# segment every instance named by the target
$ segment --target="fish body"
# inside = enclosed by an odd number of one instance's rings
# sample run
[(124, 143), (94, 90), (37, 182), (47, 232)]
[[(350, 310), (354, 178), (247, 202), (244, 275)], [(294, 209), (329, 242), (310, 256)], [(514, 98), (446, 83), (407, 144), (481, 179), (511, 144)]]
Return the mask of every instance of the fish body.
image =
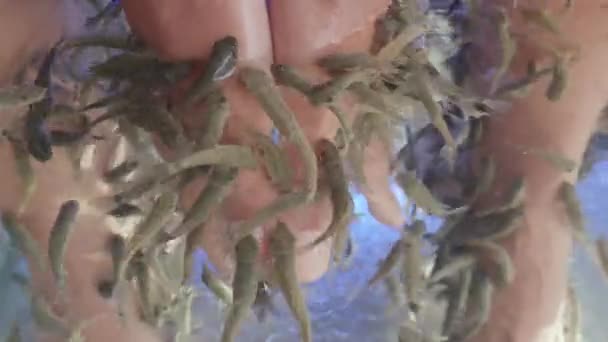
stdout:
[(214, 168), (208, 181), (204, 189), (202, 190), (192, 206), (185, 215), (182, 225), (170, 234), (175, 237), (189, 233), (195, 228), (203, 224), (208, 220), (214, 209), (218, 207), (229, 193), (237, 177), (239, 172), (237, 168), (218, 165)]
[(310, 95), (314, 88), (312, 84), (296, 71), (295, 67), (285, 64), (273, 64), (271, 67), (271, 72), (278, 84), (282, 85), (287, 86), (296, 90), (307, 96)]
[(372, 74), (367, 70), (355, 70), (340, 75), (333, 78), (325, 83), (313, 86), (312, 90), (310, 92), (310, 99), (313, 104), (318, 105), (335, 102), (338, 96), (341, 94), (353, 84), (359, 82), (367, 80)]
[(270, 247), (274, 262), (274, 267), (273, 274), (284, 296), (287, 303), (299, 324), (300, 328), (301, 340), (304, 342), (308, 342), (312, 341), (312, 335), (310, 319), (304, 296), (298, 283), (298, 279), (295, 264), (296, 253), (295, 244), (295, 238), (284, 223), (278, 222), (270, 237)]
[(26, 106), (40, 101), (47, 96), (47, 89), (36, 85), (18, 85), (16, 86), (12, 86), (0, 88), (0, 110), (10, 109), (16, 107)]
[(253, 305), (259, 323), (260, 322), (264, 322), (266, 318), (268, 311), (274, 312), (276, 310), (273, 303), (271, 291), (270, 287), (266, 281), (259, 281), (258, 284), (258, 288), (257, 292), (256, 299)]
[[(332, 220), (327, 230), (312, 242), (309, 246), (311, 247), (315, 246), (328, 238), (337, 234), (348, 234), (348, 224), (353, 213), (354, 209), (354, 204), (348, 188), (348, 181), (344, 171), (340, 154), (336, 146), (330, 140), (324, 139), (318, 143), (318, 147), (320, 164), (328, 180), (332, 205)], [(335, 253), (341, 253), (344, 251), (340, 250)]]
[(225, 96), (218, 90), (219, 98), (208, 105), (208, 109), (205, 114), (206, 120), (203, 134), (197, 144), (197, 147), (202, 150), (214, 147), (219, 143), (224, 131), (227, 122), (230, 115), (230, 108), (229, 103)]
[(31, 155), (37, 160), (41, 162), (45, 162), (51, 159), (53, 155), (51, 136), (45, 121), (45, 116), (50, 110), (51, 102), (50, 98), (45, 98), (39, 102), (32, 104), (28, 112), (25, 117), (25, 122), (23, 134), (27, 144), (27, 148)]
[(167, 169), (170, 176), (188, 169), (200, 166), (211, 165), (220, 165), (238, 167), (254, 168), (258, 165), (254, 155), (250, 147), (238, 145), (218, 145), (213, 147), (195, 152), (178, 160), (164, 164), (163, 167)]
[(553, 65), (552, 77), (548, 87), (547, 86), (546, 95), (547, 99), (554, 102), (559, 100), (563, 94), (567, 86), (568, 82), (567, 68), (566, 63), (564, 58), (557, 57), (556, 60), (554, 67)]
[(280, 146), (276, 145), (269, 136), (259, 133), (254, 133), (255, 151), (256, 149), (263, 160), (266, 171), (272, 183), (282, 192), (287, 192), (292, 189), (293, 175), (292, 169), (289, 165), (287, 156)]
[(31, 299), (31, 304), (32, 316), (37, 325), (44, 330), (65, 335), (69, 333), (68, 329), (65, 323), (53, 312), (51, 308), (41, 296), (37, 295), (33, 295)]
[(178, 195), (173, 192), (165, 192), (155, 202), (148, 215), (135, 229), (133, 236), (131, 236), (128, 242), (125, 257), (121, 262), (122, 266), (122, 270), (119, 275), (120, 278), (124, 273), (132, 257), (140, 250), (147, 247), (154, 242), (157, 237), (162, 230), (170, 217), (170, 214), (174, 212), (178, 201)]
[(367, 53), (337, 53), (321, 58), (317, 63), (318, 65), (331, 72), (355, 69), (372, 68), (378, 66), (378, 62), (374, 57)]
[(204, 264), (202, 273), (201, 278), (202, 281), (207, 287), (219, 300), (228, 305), (233, 305), (233, 292), (232, 288), (231, 288), (215, 275), (212, 272), (206, 264)]
[(133, 172), (139, 166), (139, 162), (135, 160), (126, 160), (115, 167), (103, 173), (104, 182), (108, 183), (114, 183), (124, 178)]
[(494, 287), (491, 281), (487, 276), (476, 273), (473, 279), (471, 293), (471, 297), (475, 302), (477, 306), (476, 314), (472, 315), (472, 319), (463, 330), (457, 333), (458, 338), (455, 340), (462, 341), (466, 341), (477, 334), (488, 320), (489, 318), (492, 305), (492, 297), (494, 293)]
[(492, 214), (496, 214), (506, 212), (518, 207), (522, 205), (526, 195), (526, 185), (525, 181), (523, 177), (516, 177), (513, 181), (509, 188), (505, 191), (504, 196), (502, 203), (496, 206), (491, 207), (487, 209), (475, 211), (474, 215), (477, 217), (481, 217), (486, 216)]
[(417, 313), (420, 307), (420, 295), (425, 282), (423, 268), (422, 257), (423, 237), (426, 231), (426, 227), (423, 221), (416, 220), (403, 239), (404, 249), (403, 274), (405, 278), (405, 289), (409, 307), (412, 312)]
[(455, 225), (447, 235), (443, 239), (443, 241), (448, 241), (452, 244), (456, 245), (464, 242), (470, 239), (481, 239), (487, 241), (497, 241), (511, 235), (514, 231), (520, 227), (520, 222), (524, 214), (524, 205), (519, 206), (499, 212), (492, 213), (479, 217), (471, 216), (467, 216)]
[(64, 264), (65, 254), (67, 250), (70, 235), (71, 235), (76, 218), (80, 208), (79, 203), (75, 200), (70, 200), (63, 203), (60, 208), (59, 212), (51, 229), (49, 237), (48, 246), (49, 246), (48, 253), (52, 271), (55, 277), (57, 285), (60, 290), (63, 290), (66, 282), (67, 275)]
[(391, 271), (399, 262), (403, 256), (404, 250), (404, 243), (400, 240), (394, 243), (385, 259), (381, 263), (374, 275), (370, 279), (368, 282), (368, 286), (371, 286), (380, 280), (388, 276)]
[(294, 144), (298, 149), (301, 155), (305, 172), (304, 189), (306, 202), (312, 201), (317, 192), (317, 187), (318, 167), (315, 154), (301, 127), (296, 120), (295, 115), (287, 105), (280, 95), (270, 76), (266, 72), (255, 68), (247, 67), (242, 69), (240, 73), (241, 81), (254, 96), (272, 121), (281, 134)]
[(123, 218), (132, 216), (136, 215), (140, 215), (144, 212), (137, 206), (132, 204), (126, 203), (121, 203), (116, 207), (107, 212), (108, 215), (118, 218)]
[(185, 105), (189, 106), (206, 97), (213, 89), (215, 83), (228, 78), (233, 75), (236, 69), (238, 54), (238, 43), (236, 38), (232, 36), (227, 36), (214, 43), (209, 61), (204, 70), (200, 78), (196, 80), (192, 87), (188, 92), (184, 101)]
[(415, 204), (422, 209), (431, 214), (441, 216), (445, 216), (448, 212), (447, 206), (437, 200), (426, 186), (416, 178), (415, 172), (409, 171), (400, 172), (396, 177), (396, 181), (404, 191), (408, 198), (414, 201)]
[(507, 72), (508, 72), (517, 51), (517, 46), (511, 35), (510, 28), (510, 23), (506, 11), (502, 8), (500, 12), (501, 16), (498, 25), (498, 33), (502, 51), (501, 61), (491, 82), (490, 88), (490, 92), (494, 93)]
[(228, 314), (225, 320), (221, 340), (223, 342), (229, 342), (234, 340), (240, 328), (241, 323), (246, 316), (255, 301), (257, 292), (257, 269), (256, 260), (259, 250), (258, 244), (253, 236), (249, 235), (239, 241), (236, 245), (235, 251), (236, 255), (236, 267), (232, 286), (233, 290), (233, 303), (230, 307)]
[(467, 253), (458, 255), (452, 256), (444, 265), (431, 275), (428, 281), (429, 284), (435, 284), (440, 282), (445, 279), (456, 275), (460, 272), (466, 271), (476, 265), (477, 259), (473, 254)]
[(494, 242), (490, 241), (478, 240), (473, 239), (465, 242), (463, 245), (467, 247), (471, 247), (479, 250), (484, 253), (483, 255), (492, 259), (494, 266), (492, 269), (496, 271), (493, 279), (496, 288), (503, 288), (512, 283), (515, 276), (515, 268), (510, 256), (505, 249), (505, 248)]

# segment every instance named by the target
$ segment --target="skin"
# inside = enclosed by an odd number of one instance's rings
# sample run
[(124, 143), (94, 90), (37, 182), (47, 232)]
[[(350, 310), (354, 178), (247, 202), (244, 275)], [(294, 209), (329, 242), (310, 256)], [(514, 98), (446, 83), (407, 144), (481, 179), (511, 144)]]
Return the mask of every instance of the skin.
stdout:
[[(578, 1), (563, 24), (568, 37), (581, 41), (583, 58), (571, 71), (568, 87), (559, 102), (551, 103), (544, 98), (547, 80), (527, 98), (517, 101), (509, 113), (492, 121), (485, 142), (486, 150), (497, 152), (497, 184), (509, 184), (515, 175), (524, 173), (530, 187), (526, 210), (526, 225), (503, 243), (512, 257), (517, 271), (514, 283), (496, 295), (489, 322), (473, 341), (536, 341), (541, 330), (556, 318), (557, 310), (566, 288), (566, 261), (572, 244), (565, 221), (552, 200), (564, 175), (542, 161), (525, 156), (503, 145), (505, 140), (556, 148), (572, 159), (579, 160), (608, 92), (608, 71), (603, 67), (608, 48), (601, 0)], [(317, 59), (332, 52), (364, 52), (371, 44), (374, 18), (383, 11), (388, 0), (358, 0), (355, 6), (350, 0), (272, 1), (267, 13), (263, 1), (236, 0), (228, 2), (184, 0), (168, 2), (160, 0), (140, 1), (123, 1), (127, 16), (133, 27), (165, 58), (175, 60), (207, 58), (214, 41), (228, 34), (234, 35), (242, 45), (239, 52), (240, 64), (268, 68), (272, 62), (293, 64), (312, 81), (319, 82), (328, 79), (313, 63)], [(68, 1), (64, 7), (51, 0), (28, 0), (17, 3), (0, 0), (0, 85), (6, 85), (23, 63), (39, 51), (45, 51), (55, 42), (60, 32), (75, 35), (84, 18)], [(61, 302), (53, 306), (57, 312), (72, 321), (113, 310), (112, 304), (97, 295), (94, 281), (112, 273), (110, 257), (92, 259), (83, 257), (103, 250), (106, 237), (99, 222), (108, 223), (100, 212), (84, 210), (77, 220), (73, 240), (66, 254), (70, 305)], [(101, 144), (99, 157), (80, 183), (74, 182), (67, 156), (60, 150), (50, 163), (33, 165), (39, 178), (39, 188), (22, 220), (45, 249), (51, 223), (61, 203), (69, 198), (84, 199), (107, 193), (107, 188), (95, 180), (101, 176), (109, 144)], [(220, 213), (212, 218), (200, 243), (226, 275), (233, 269), (226, 261), (230, 245), (222, 235), (227, 224), (247, 217), (276, 198), (277, 194), (261, 170), (243, 170)], [(365, 153), (368, 185), (361, 189), (368, 199), (371, 212), (381, 221), (394, 226), (402, 224), (401, 210), (388, 187), (388, 152), (379, 141), (372, 141)], [(238, 83), (233, 77), (222, 84), (232, 108), (231, 116), (222, 142), (247, 143), (246, 128), (267, 132), (271, 126), (270, 120)], [(305, 245), (324, 231), (331, 219), (331, 204), (326, 196), (308, 206), (287, 212), (279, 218), (295, 233), (297, 245)], [(281, 89), (286, 101), (296, 113), (308, 139), (332, 138), (338, 122), (328, 110), (312, 108), (303, 97), (292, 90)], [(83, 333), (91, 341), (117, 340), (155, 341), (154, 333), (136, 321), (123, 328), (114, 314), (101, 318)], [(0, 209), (15, 209), (21, 192), (8, 145), (0, 147), (0, 177), (6, 181), (0, 201)], [(326, 271), (329, 257), (328, 243), (296, 257), (298, 279), (303, 282), (315, 280)], [(478, 30), (474, 38), (485, 61), (493, 60), (496, 40), (489, 36), (490, 30)], [(55, 294), (50, 273), (36, 272), (33, 283), (50, 300)], [(192, 202), (205, 180), (199, 180), (181, 196), (185, 208)], [(525, 56), (534, 56), (536, 52), (524, 46), (519, 48), (523, 51), (513, 70), (525, 70)], [(300, 162), (292, 146), (286, 146), (292, 165), (299, 171)], [(197, 76), (193, 74), (190, 80), (176, 87), (173, 97), (177, 99)], [(187, 113), (179, 118), (188, 125), (197, 125), (196, 117)], [(14, 113), (2, 111), (0, 123), (4, 126)], [(487, 0), (484, 4), (502, 3), (510, 8), (512, 0)], [(546, 0), (554, 8), (561, 8), (563, 1)], [(511, 27), (527, 32), (520, 22), (514, 21)], [(478, 76), (480, 89), (488, 85)]]

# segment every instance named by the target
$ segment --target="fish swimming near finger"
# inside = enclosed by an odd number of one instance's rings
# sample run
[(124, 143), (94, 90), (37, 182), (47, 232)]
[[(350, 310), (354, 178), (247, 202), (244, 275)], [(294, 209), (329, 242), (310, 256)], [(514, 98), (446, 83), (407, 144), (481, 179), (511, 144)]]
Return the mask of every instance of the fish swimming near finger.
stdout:
[(267, 73), (262, 70), (250, 67), (245, 67), (240, 72), (240, 80), (255, 97), (260, 105), (271, 119), (279, 132), (297, 147), (302, 159), (305, 172), (304, 186), (305, 202), (309, 202), (313, 200), (317, 192), (318, 167), (316, 157), (312, 147), (296, 119), (295, 115), (287, 105), (280, 95), (272, 79)]
[(467, 247), (471, 247), (480, 251), (483, 252), (482, 256), (486, 256), (492, 259), (494, 267), (491, 268), (494, 272), (493, 279), (496, 288), (503, 288), (512, 283), (515, 276), (515, 268), (510, 256), (503, 246), (491, 241), (486, 241), (479, 239), (472, 239), (463, 243), (463, 246)]
[(421, 254), (424, 241), (423, 237), (426, 231), (426, 227), (424, 221), (415, 220), (403, 239), (404, 249), (403, 274), (407, 300), (409, 309), (414, 313), (418, 312), (420, 308), (420, 298), (422, 290), (425, 285), (425, 281), (422, 258)]
[(203, 224), (208, 220), (214, 209), (220, 205), (229, 193), (232, 188), (232, 184), (236, 181), (239, 171), (237, 168), (224, 166), (215, 166), (212, 171), (208, 181), (205, 187), (199, 194), (193, 205), (187, 212), (182, 223), (175, 231), (171, 232), (172, 237), (178, 237), (184, 234), (188, 234), (199, 226)]
[(202, 281), (213, 294), (221, 301), (227, 305), (233, 305), (233, 291), (231, 287), (225, 283), (215, 275), (212, 272), (208, 266), (204, 263), (201, 278)]
[(291, 190), (293, 186), (293, 170), (289, 165), (287, 156), (281, 147), (275, 144), (269, 136), (256, 132), (252, 134), (254, 141), (254, 149), (256, 150), (263, 160), (265, 169), (272, 183), (282, 192), (287, 192)]
[(584, 217), (580, 202), (576, 193), (576, 189), (574, 185), (568, 182), (563, 181), (558, 190), (558, 197), (562, 202), (564, 204), (566, 213), (572, 227), (573, 236), (580, 241), (586, 241), (586, 226)]
[(519, 176), (514, 179), (511, 184), (504, 193), (504, 197), (499, 205), (490, 207), (486, 209), (477, 210), (473, 213), (477, 217), (481, 217), (492, 214), (496, 214), (512, 210), (513, 209), (522, 205), (525, 199), (526, 193), (526, 183), (523, 177)]
[(214, 43), (209, 61), (204, 70), (200, 78), (196, 80), (184, 99), (184, 105), (189, 106), (204, 98), (213, 90), (215, 83), (228, 78), (233, 75), (236, 70), (238, 55), (238, 43), (236, 38), (232, 36), (227, 36)]
[(121, 263), (119, 274), (119, 279), (124, 276), (130, 261), (137, 252), (142, 249), (147, 247), (154, 242), (158, 235), (163, 229), (169, 218), (171, 213), (175, 210), (178, 200), (178, 194), (173, 192), (165, 192), (155, 202), (148, 215), (144, 220), (137, 225), (133, 234), (129, 239), (126, 248), (125, 256)]
[(46, 123), (45, 116), (50, 110), (51, 106), (51, 101), (48, 97), (40, 101), (31, 105), (25, 117), (25, 122), (23, 134), (26, 142), (28, 151), (34, 158), (40, 162), (45, 162), (51, 159), (53, 155), (51, 137)]
[[(344, 171), (340, 154), (336, 146), (330, 140), (323, 139), (317, 143), (320, 163), (325, 175), (328, 179), (332, 204), (332, 220), (326, 231), (309, 244), (307, 248), (312, 248), (330, 237), (348, 230), (348, 225), (354, 211), (354, 204), (348, 188), (348, 181)], [(340, 251), (334, 251), (339, 253)]]
[(126, 160), (115, 167), (103, 173), (103, 178), (106, 183), (114, 183), (124, 178), (133, 172), (139, 166), (139, 162), (135, 160)]
[(397, 265), (401, 260), (403, 256), (404, 250), (404, 245), (403, 241), (399, 240), (394, 243), (385, 259), (382, 261), (374, 274), (368, 282), (368, 286), (371, 286), (388, 275)]
[(447, 206), (435, 198), (431, 192), (421, 181), (417, 179), (415, 172), (411, 171), (404, 171), (397, 174), (395, 178), (397, 183), (403, 190), (406, 195), (420, 208), (433, 215), (443, 216), (447, 215), (450, 211)]
[(64, 291), (67, 279), (67, 274), (65, 264), (65, 257), (70, 237), (74, 228), (74, 224), (80, 208), (79, 202), (75, 200), (68, 200), (61, 205), (59, 212), (51, 229), (48, 242), (48, 254), (52, 272), (55, 277), (57, 286), (60, 291)]
[(214, 101), (208, 101), (207, 108), (205, 115), (206, 119), (205, 126), (200, 138), (197, 143), (197, 148), (202, 150), (214, 147), (219, 143), (224, 131), (227, 122), (230, 116), (230, 106), (227, 99), (220, 90), (217, 90), (217, 98), (209, 97), (214, 99)]
[(258, 278), (257, 277), (257, 258), (259, 251), (258, 243), (253, 236), (249, 235), (242, 239), (237, 243), (235, 248), (236, 258), (236, 265), (232, 287), (233, 287), (233, 304), (230, 306), (229, 311), (225, 320), (221, 338), (222, 342), (232, 342), (238, 334), (242, 322), (246, 316), (256, 299)]
[(561, 57), (556, 57), (556, 61), (554, 67), (553, 65), (552, 77), (546, 91), (546, 98), (549, 100), (554, 102), (560, 100), (567, 86), (568, 82), (568, 72), (565, 60), (565, 58)]
[(458, 332), (456, 339), (458, 341), (466, 341), (478, 333), (484, 325), (489, 320), (492, 304), (492, 297), (494, 293), (494, 286), (489, 278), (477, 271), (474, 277), (474, 281), (472, 282), (471, 297), (476, 303), (477, 310), (474, 315), (470, 315), (471, 319), (466, 325), (465, 328)]
[(500, 13), (500, 17), (498, 25), (498, 33), (502, 51), (501, 61), (495, 73), (490, 85), (490, 93), (493, 94), (499, 86), (502, 80), (509, 70), (517, 51), (517, 45), (510, 32), (510, 22), (505, 9), (501, 9)]
[(143, 214), (143, 210), (137, 206), (129, 203), (121, 203), (116, 207), (108, 211), (107, 214), (116, 218), (122, 218), (129, 217), (137, 215), (141, 215)]
[(47, 96), (47, 89), (36, 85), (25, 84), (27, 85), (19, 85), (0, 88), (0, 110), (4, 110), (19, 107), (30, 105), (40, 101)]
[(274, 261), (274, 265), (273, 274), (282, 292), (287, 303), (299, 324), (300, 328), (301, 340), (304, 342), (308, 342), (312, 341), (312, 335), (310, 319), (304, 296), (298, 282), (295, 260), (296, 256), (295, 238), (284, 223), (278, 222), (270, 237), (270, 248)]
[(433, 272), (428, 280), (429, 285), (433, 285), (438, 283), (444, 280), (444, 279), (452, 277), (456, 275), (460, 272), (466, 271), (476, 265), (477, 259), (474, 254), (468, 253), (465, 253), (452, 256), (449, 261), (435, 272)]

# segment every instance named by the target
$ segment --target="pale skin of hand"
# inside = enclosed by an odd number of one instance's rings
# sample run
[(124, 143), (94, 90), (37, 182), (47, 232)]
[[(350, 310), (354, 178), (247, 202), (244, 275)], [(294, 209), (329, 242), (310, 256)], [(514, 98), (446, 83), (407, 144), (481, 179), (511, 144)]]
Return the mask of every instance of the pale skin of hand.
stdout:
[[(582, 61), (562, 102), (552, 106), (542, 99), (542, 88), (529, 98), (516, 104), (507, 128), (503, 120), (493, 123), (488, 146), (504, 153), (505, 182), (513, 172), (522, 172), (529, 178), (534, 195), (527, 210), (527, 225), (513, 240), (506, 243), (518, 268), (517, 282), (499, 295), (490, 323), (479, 338), (480, 341), (531, 341), (541, 328), (553, 320), (565, 286), (565, 262), (571, 242), (567, 233), (554, 233), (548, 240), (545, 232), (564, 222), (549, 203), (561, 176), (539, 162), (529, 160), (500, 148), (501, 138), (534, 143), (539, 131), (544, 133), (542, 143), (552, 144), (573, 158), (579, 159), (596, 116), (605, 101), (606, 77), (595, 70), (607, 52), (595, 47), (604, 35), (597, 34), (587, 41), (588, 58)], [(137, 8), (147, 19), (129, 17), (132, 26), (144, 36), (156, 36), (149, 43), (170, 59), (206, 58), (213, 41), (229, 33), (235, 35), (241, 44), (240, 63), (266, 68), (272, 62), (293, 64), (307, 71), (312, 80), (323, 80), (324, 76), (312, 65), (315, 59), (335, 51), (365, 51), (370, 45), (373, 21), (385, 8), (387, 1), (333, 1), (271, 2), (269, 20), (263, 1), (232, 1), (227, 4), (210, 1), (195, 12), (194, 1), (183, 0), (181, 5), (161, 9), (163, 1), (125, 1), (126, 12), (135, 13), (133, 6), (150, 6), (146, 9)], [(87, 317), (112, 310), (112, 306), (98, 297), (94, 285), (96, 280), (110, 273), (110, 259), (92, 262), (81, 256), (102, 250), (106, 238), (99, 213), (81, 216), (68, 253), (68, 269), (72, 301), (67, 317), (71, 319)], [(96, 186), (89, 176), (86, 185), (74, 183), (67, 160), (60, 152), (56, 159), (39, 169), (39, 191), (23, 219), (39, 241), (43, 244), (61, 201), (75, 197), (87, 198), (92, 191), (99, 195), (105, 190)], [(221, 267), (226, 254), (223, 232), (227, 221), (246, 217), (276, 196), (260, 171), (241, 174), (234, 192), (222, 209), (223, 215), (214, 218), (207, 228), (201, 242), (213, 261)], [(225, 141), (246, 142), (241, 132), (248, 127), (264, 130), (271, 126), (269, 120), (237, 84), (236, 80), (229, 80), (224, 87), (233, 109), (232, 116), (242, 120), (230, 120)], [(386, 161), (380, 158), (373, 167), (366, 168), (372, 184), (365, 195), (377, 204), (376, 217), (397, 227), (400, 223), (400, 215), (388, 190)], [(324, 199), (318, 204), (285, 214), (283, 218), (302, 242), (309, 241), (326, 227), (331, 217), (328, 200)], [(310, 140), (332, 136), (337, 123), (328, 113), (308, 108), (298, 96), (283, 92)], [(18, 51), (22, 61), (37, 48), (44, 48), (54, 41), (51, 28), (59, 32), (61, 16), (59, 11), (54, 23), (50, 18), (44, 35), (23, 30), (11, 37), (0, 37), (4, 51)], [(122, 329), (117, 320), (109, 315), (95, 323), (87, 332), (90, 341), (113, 339), (151, 341), (152, 332), (134, 323)], [(328, 246), (322, 246), (308, 255), (301, 255), (298, 261), (300, 281), (313, 281), (325, 272), (329, 255)], [(0, 203), (2, 209), (14, 209), (20, 197), (9, 150), (1, 146), (0, 156), (5, 162), (0, 174), (8, 182)], [(574, 30), (568, 30), (572, 37), (588, 36), (589, 20), (601, 21), (600, 1), (579, 2), (576, 6)], [(8, 16), (21, 15), (21, 22), (39, 23), (40, 18), (25, 13), (21, 7), (0, 2), (0, 12)], [(53, 291), (50, 275), (35, 271), (35, 283), (50, 299)], [(9, 80), (17, 59), (0, 58), (0, 80)], [(24, 1), (40, 11), (50, 8), (49, 1)], [(550, 107), (552, 127), (542, 124)], [(31, 42), (36, 36), (42, 42), (31, 47), (23, 42)], [(192, 201), (194, 192), (184, 196), (184, 205)], [(576, 120), (567, 120), (575, 110), (579, 116)], [(538, 248), (547, 244), (547, 240), (551, 242), (551, 248)], [(61, 314), (67, 307), (56, 306)], [(530, 312), (524, 321), (520, 314)], [(590, 82), (596, 85), (592, 90), (587, 86)], [(96, 165), (98, 175), (102, 162)], [(202, 21), (206, 29), (199, 29)], [(0, 19), (1, 25), (10, 25)]]

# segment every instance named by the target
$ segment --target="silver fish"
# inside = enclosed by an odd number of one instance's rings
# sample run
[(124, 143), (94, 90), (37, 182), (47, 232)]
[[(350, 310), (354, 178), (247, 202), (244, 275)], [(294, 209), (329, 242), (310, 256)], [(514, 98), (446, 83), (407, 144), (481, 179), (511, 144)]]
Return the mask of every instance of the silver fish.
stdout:
[(237, 243), (235, 250), (236, 254), (236, 266), (233, 283), (233, 303), (230, 307), (229, 311), (225, 320), (221, 340), (223, 342), (230, 342), (234, 340), (239, 331), (241, 323), (245, 317), (255, 301), (257, 290), (257, 258), (259, 250), (257, 242), (253, 236), (248, 235)]
[(0, 110), (10, 109), (16, 107), (26, 106), (40, 101), (46, 97), (47, 93), (47, 89), (36, 85), (20, 85), (16, 86), (12, 86), (0, 88)]
[(70, 236), (72, 232), (75, 220), (80, 208), (79, 203), (75, 200), (70, 200), (63, 203), (60, 208), (59, 212), (51, 229), (48, 242), (48, 253), (51, 269), (55, 277), (58, 288), (62, 291), (66, 285), (67, 275), (65, 268), (64, 261)]

